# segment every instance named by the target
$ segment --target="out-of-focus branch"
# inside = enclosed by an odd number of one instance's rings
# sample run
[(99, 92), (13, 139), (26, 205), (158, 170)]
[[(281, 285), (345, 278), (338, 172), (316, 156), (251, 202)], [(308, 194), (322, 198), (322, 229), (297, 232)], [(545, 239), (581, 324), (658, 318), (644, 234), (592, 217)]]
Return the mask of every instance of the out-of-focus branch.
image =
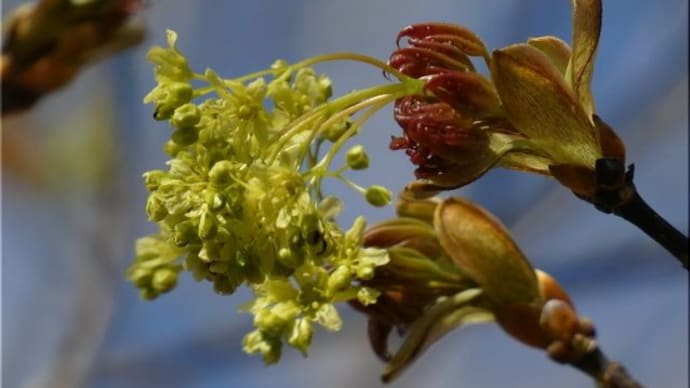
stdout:
[(593, 377), (597, 382), (598, 387), (603, 388), (642, 388), (642, 385), (635, 380), (620, 363), (609, 360), (597, 346), (583, 356), (578, 362), (573, 364), (573, 366)]
[(144, 35), (143, 26), (131, 20), (132, 15), (142, 8), (142, 0), (41, 0), (35, 5), (26, 5), (11, 13), (4, 23), (5, 28), (0, 67), (2, 86), (2, 114), (17, 112), (29, 108), (43, 96), (69, 83), (85, 65), (139, 43)]

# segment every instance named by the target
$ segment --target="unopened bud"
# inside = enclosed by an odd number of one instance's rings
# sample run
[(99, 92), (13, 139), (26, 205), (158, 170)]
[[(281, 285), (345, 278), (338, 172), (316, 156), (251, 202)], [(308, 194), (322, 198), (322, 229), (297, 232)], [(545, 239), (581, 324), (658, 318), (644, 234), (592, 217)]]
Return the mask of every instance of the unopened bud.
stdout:
[(153, 222), (157, 222), (163, 220), (168, 214), (166, 207), (164, 205), (158, 196), (153, 194), (148, 197), (145, 210), (148, 216), (149, 220)]
[(215, 216), (208, 212), (203, 212), (200, 217), (198, 231), (199, 237), (203, 239), (208, 239), (212, 238), (215, 234), (217, 230), (217, 226), (215, 220)]
[(205, 195), (206, 203), (206, 204), (210, 210), (216, 211), (220, 209), (224, 204), (224, 200), (220, 194), (212, 190), (208, 190)]
[(177, 279), (178, 275), (176, 271), (170, 268), (163, 268), (158, 270), (153, 274), (152, 283), (153, 288), (157, 291), (161, 293), (167, 292), (171, 290), (175, 287), (177, 283)]
[(339, 266), (334, 272), (330, 274), (327, 283), (327, 289), (331, 292), (335, 292), (339, 291), (343, 289), (348, 285), (352, 279), (352, 275), (349, 269), (345, 266)]
[(368, 168), (369, 164), (369, 160), (368, 156), (365, 151), (364, 147), (361, 145), (356, 145), (348, 150), (346, 157), (347, 166), (354, 170), (360, 170)]
[(192, 223), (188, 221), (183, 221), (174, 226), (173, 239), (174, 244), (180, 247), (185, 246), (190, 242), (195, 239), (196, 235), (196, 231)]
[(145, 268), (137, 267), (128, 274), (130, 280), (136, 287), (141, 288), (145, 288), (150, 284), (151, 280), (151, 271)]
[(193, 90), (190, 84), (179, 82), (167, 82), (162, 84), (145, 98), (145, 102), (154, 101), (157, 103), (156, 109), (154, 115), (154, 119), (159, 120), (165, 120), (171, 118), (176, 108), (191, 101), (193, 94)]
[(158, 297), (159, 293), (155, 290), (150, 288), (145, 288), (147, 289), (141, 289), (139, 293), (140, 297), (145, 300), (152, 300)]
[(215, 163), (209, 172), (209, 179), (212, 184), (218, 188), (222, 188), (228, 185), (232, 181), (231, 174), (233, 169), (231, 161), (222, 160)]
[(159, 186), (161, 182), (167, 175), (165, 171), (159, 170), (153, 170), (147, 172), (143, 174), (145, 185), (148, 191), (152, 191), (156, 190)]
[(305, 355), (310, 344), (313, 332), (313, 327), (310, 322), (306, 319), (302, 318), (297, 320), (294, 324), (292, 328), (288, 339), (288, 343), (292, 346), (300, 350)]
[(391, 200), (392, 194), (389, 190), (382, 186), (378, 185), (372, 185), (366, 190), (365, 195), (367, 201), (372, 205), (377, 207), (381, 207), (389, 204)]
[(328, 141), (335, 142), (350, 128), (351, 124), (347, 119), (345, 122), (339, 123), (334, 124), (325, 129), (323, 135)]
[(172, 134), (171, 138), (174, 142), (180, 146), (186, 146), (190, 145), (194, 143), (198, 140), (198, 132), (192, 126), (187, 128), (183, 128), (175, 130)]
[(201, 115), (199, 110), (197, 106), (191, 103), (186, 103), (177, 108), (174, 112), (172, 117), (170, 121), (171, 126), (177, 129), (188, 128), (193, 127), (200, 121)]
[(164, 152), (168, 155), (172, 157), (175, 157), (183, 148), (183, 147), (179, 145), (172, 140), (168, 140), (164, 145), (163, 148)]
[(357, 299), (362, 305), (366, 306), (375, 303), (379, 295), (380, 295), (380, 291), (369, 287), (362, 287), (357, 293)]

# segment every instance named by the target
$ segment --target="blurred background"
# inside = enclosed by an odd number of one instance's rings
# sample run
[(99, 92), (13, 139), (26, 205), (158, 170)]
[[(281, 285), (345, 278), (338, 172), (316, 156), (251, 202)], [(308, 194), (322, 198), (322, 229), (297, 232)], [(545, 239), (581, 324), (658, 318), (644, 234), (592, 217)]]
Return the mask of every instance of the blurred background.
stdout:
[[(216, 296), (208, 285), (183, 274), (176, 290), (150, 303), (140, 300), (134, 287), (123, 279), (137, 237), (156, 231), (143, 212), (146, 196), (141, 173), (163, 167), (166, 159), (161, 147), (170, 130), (151, 119), (153, 108), (142, 104), (142, 98), (154, 85), (152, 66), (143, 58), (150, 45), (165, 45), (165, 28), (179, 32), (178, 44), (198, 72), (209, 66), (228, 78), (266, 67), (279, 57), (291, 62), (328, 51), (356, 51), (385, 59), (394, 47), (396, 33), (407, 24), (440, 20), (464, 25), (475, 31), (491, 49), (540, 35), (556, 35), (570, 42), (571, 27), (569, 2), (548, 0), (471, 0), (221, 1), (150, 0), (140, 15), (148, 32), (145, 43), (88, 69), (66, 88), (43, 99), (28, 112), (3, 119), (2, 218), (2, 387), (344, 387), (377, 387), (383, 366), (369, 349), (365, 318), (344, 306), (340, 309), (345, 321), (341, 333), (316, 332), (308, 359), (287, 348), (279, 365), (265, 368), (260, 358), (242, 353), (241, 337), (251, 329), (251, 316), (236, 311), (250, 296), (242, 291), (230, 297)], [(502, 219), (533, 264), (556, 276), (570, 293), (581, 313), (595, 321), (603, 350), (613, 359), (620, 360), (642, 384), (652, 387), (688, 387), (688, 275), (667, 252), (633, 226), (615, 217), (601, 214), (550, 179), (496, 169), (476, 183), (455, 193), (474, 199)], [(626, 142), (629, 161), (636, 164), (636, 185), (643, 196), (664, 218), (688, 235), (688, 2), (683, 0), (645, 1), (605, 1), (603, 29), (593, 87), (598, 112)], [(543, 353), (520, 345), (491, 324), (456, 330), (431, 348), (390, 387), (589, 387), (594, 382), (574, 369), (551, 362)], [(372, 151), (372, 167), (357, 177), (362, 184), (379, 183), (397, 191), (411, 178), (413, 168), (402, 152), (388, 152), (388, 140), (399, 132), (388, 109), (369, 122), (359, 139)], [(317, 67), (333, 78), (336, 94), (384, 81), (379, 70), (349, 62)], [(344, 185), (334, 184), (328, 189), (345, 199), (344, 226), (360, 213), (373, 222), (392, 215), (392, 209), (372, 209)], [(3, 15), (22, 2), (6, 0), (2, 4)]]

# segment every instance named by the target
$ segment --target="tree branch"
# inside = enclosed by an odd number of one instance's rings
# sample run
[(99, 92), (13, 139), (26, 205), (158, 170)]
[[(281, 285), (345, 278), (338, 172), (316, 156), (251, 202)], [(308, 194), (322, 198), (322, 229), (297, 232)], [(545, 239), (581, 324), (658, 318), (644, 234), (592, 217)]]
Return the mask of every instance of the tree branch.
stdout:
[(632, 223), (656, 241), (675, 257), (686, 270), (688, 269), (688, 239), (685, 235), (670, 224), (645, 202), (639, 194), (633, 182), (634, 172), (634, 165), (630, 165), (627, 171), (620, 160), (611, 158), (602, 158), (597, 161), (596, 172), (597, 176), (598, 190), (595, 195), (590, 198), (579, 197), (591, 203), (599, 210), (605, 213), (612, 213)]
[(634, 379), (620, 363), (608, 360), (598, 346), (591, 351), (585, 354), (579, 361), (571, 364), (576, 368), (586, 373), (594, 378), (597, 382), (600, 388), (642, 388), (643, 386)]
[(43, 96), (56, 90), (70, 82), (85, 65), (138, 43), (143, 39), (143, 27), (129, 21), (131, 16), (142, 7), (142, 0), (94, 0), (86, 2), (76, 2), (69, 0), (42, 0), (34, 6), (24, 5), (9, 15), (5, 23), (8, 27), (3, 42), (0, 63), (2, 106), (2, 115), (24, 110), (30, 107)]

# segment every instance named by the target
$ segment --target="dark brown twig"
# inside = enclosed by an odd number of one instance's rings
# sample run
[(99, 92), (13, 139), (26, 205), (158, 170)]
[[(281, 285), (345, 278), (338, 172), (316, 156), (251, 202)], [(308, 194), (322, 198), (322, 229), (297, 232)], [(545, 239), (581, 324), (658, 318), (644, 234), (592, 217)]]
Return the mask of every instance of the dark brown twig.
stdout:
[(639, 194), (633, 182), (634, 170), (634, 165), (630, 165), (627, 171), (620, 160), (612, 158), (602, 158), (597, 161), (596, 171), (599, 190), (592, 198), (582, 198), (595, 205), (597, 209), (605, 213), (612, 213), (632, 223), (660, 244), (678, 260), (684, 268), (688, 270), (688, 237), (671, 225), (643, 200)]
[(585, 354), (579, 361), (571, 364), (576, 368), (586, 373), (594, 378), (597, 382), (599, 387), (604, 388), (642, 388), (643, 386), (634, 379), (620, 363), (608, 360), (599, 347), (595, 347), (593, 350)]

